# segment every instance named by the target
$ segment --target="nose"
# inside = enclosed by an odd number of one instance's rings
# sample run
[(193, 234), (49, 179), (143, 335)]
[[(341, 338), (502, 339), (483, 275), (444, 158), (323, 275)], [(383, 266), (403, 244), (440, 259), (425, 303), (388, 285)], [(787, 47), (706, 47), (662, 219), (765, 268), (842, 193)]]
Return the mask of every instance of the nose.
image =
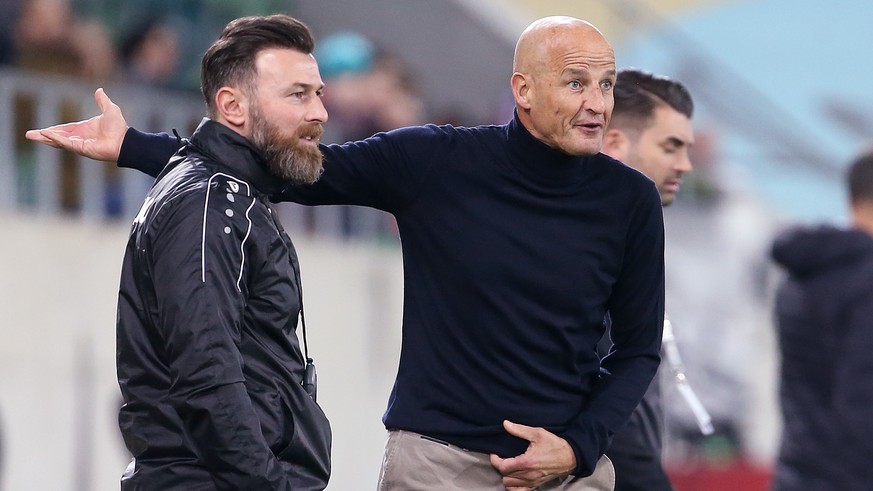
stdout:
[(595, 114), (602, 114), (606, 112), (608, 101), (607, 99), (612, 96), (610, 95), (604, 94), (599, 85), (595, 84), (591, 86), (591, 90), (585, 90), (582, 108)]
[(687, 152), (683, 152), (682, 157), (675, 163), (674, 170), (681, 175), (691, 172), (693, 170), (693, 166)]
[(328, 113), (322, 101), (321, 97), (313, 97), (307, 109), (306, 118), (307, 121), (317, 123), (325, 123), (328, 119)]

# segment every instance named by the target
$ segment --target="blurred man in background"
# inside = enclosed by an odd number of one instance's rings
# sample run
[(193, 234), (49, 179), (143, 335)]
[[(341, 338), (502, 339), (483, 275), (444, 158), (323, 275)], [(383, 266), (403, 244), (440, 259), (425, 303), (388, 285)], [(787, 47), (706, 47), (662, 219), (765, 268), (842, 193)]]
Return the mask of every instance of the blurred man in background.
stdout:
[[(623, 69), (618, 73), (614, 95), (615, 105), (612, 118), (604, 139), (603, 152), (635, 168), (653, 180), (660, 194), (662, 206), (668, 206), (673, 202), (684, 175), (692, 170), (688, 152), (694, 140), (691, 122), (693, 102), (688, 90), (679, 82), (635, 69)], [(673, 491), (672, 486), (662, 464), (664, 414), (659, 379), (656, 375), (649, 387), (644, 398), (634, 411), (627, 425), (615, 435), (607, 453), (616, 470), (616, 491)], [(601, 344), (601, 352), (605, 354), (612, 343), (607, 334)]]
[(779, 236), (772, 246), (772, 258), (787, 271), (788, 277), (778, 291), (775, 307), (779, 345), (781, 355), (780, 394), (783, 429), (773, 483), (773, 491), (865, 491), (873, 489), (873, 345), (873, 152), (858, 157), (848, 170), (847, 183), (850, 198), (852, 227), (844, 229), (828, 225), (792, 228)]

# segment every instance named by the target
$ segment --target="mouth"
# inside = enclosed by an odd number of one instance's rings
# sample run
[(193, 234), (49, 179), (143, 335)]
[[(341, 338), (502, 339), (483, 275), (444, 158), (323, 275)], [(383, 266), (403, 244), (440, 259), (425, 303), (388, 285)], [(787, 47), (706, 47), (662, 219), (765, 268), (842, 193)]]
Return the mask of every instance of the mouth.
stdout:
[(323, 135), (323, 130), (321, 126), (317, 126), (313, 128), (310, 128), (306, 131), (301, 133), (299, 136), (299, 140), (301, 144), (308, 145), (318, 145), (320, 142)]
[(583, 122), (575, 124), (576, 127), (587, 133), (591, 133), (601, 131), (604, 125), (599, 122)]
[(664, 188), (665, 191), (669, 192), (674, 194), (678, 192), (681, 184), (681, 181), (677, 181), (673, 180), (675, 181), (669, 181), (665, 183)]

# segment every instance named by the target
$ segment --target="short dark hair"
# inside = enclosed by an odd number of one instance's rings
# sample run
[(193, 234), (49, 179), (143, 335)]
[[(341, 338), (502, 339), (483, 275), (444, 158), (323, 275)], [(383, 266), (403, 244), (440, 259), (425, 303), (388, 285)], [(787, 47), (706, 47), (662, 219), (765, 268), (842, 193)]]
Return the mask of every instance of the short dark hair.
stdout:
[(866, 152), (854, 160), (850, 166), (847, 173), (847, 183), (851, 202), (869, 201), (873, 201), (873, 150)]
[(203, 56), (201, 63), (201, 90), (205, 99), (210, 116), (215, 117), (217, 110), (214, 99), (218, 90), (225, 86), (234, 86), (249, 89), (253, 87), (256, 71), (254, 60), (260, 51), (271, 48), (286, 48), (308, 54), (313, 52), (315, 44), (311, 31), (303, 22), (286, 15), (277, 14), (268, 16), (255, 16), (238, 18), (228, 23), (221, 35), (210, 47)]
[(694, 105), (690, 93), (682, 83), (664, 76), (657, 76), (649, 72), (634, 68), (626, 68), (618, 71), (614, 91), (614, 106), (611, 125), (624, 129), (632, 129), (640, 131), (649, 124), (657, 107), (665, 105), (684, 115), (690, 119), (693, 115)]

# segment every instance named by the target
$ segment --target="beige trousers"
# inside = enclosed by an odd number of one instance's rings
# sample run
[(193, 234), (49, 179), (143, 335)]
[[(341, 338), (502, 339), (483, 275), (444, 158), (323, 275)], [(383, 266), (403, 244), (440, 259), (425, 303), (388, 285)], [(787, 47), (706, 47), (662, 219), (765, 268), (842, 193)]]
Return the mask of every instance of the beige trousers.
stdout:
[[(390, 430), (379, 478), (378, 491), (505, 491), (500, 473), (490, 464), (490, 455), (470, 451), (411, 432), (400, 430)], [(537, 488), (542, 491), (614, 491), (615, 473), (610, 460), (604, 456), (598, 461), (594, 474), (583, 478), (571, 476), (551, 481)]]

